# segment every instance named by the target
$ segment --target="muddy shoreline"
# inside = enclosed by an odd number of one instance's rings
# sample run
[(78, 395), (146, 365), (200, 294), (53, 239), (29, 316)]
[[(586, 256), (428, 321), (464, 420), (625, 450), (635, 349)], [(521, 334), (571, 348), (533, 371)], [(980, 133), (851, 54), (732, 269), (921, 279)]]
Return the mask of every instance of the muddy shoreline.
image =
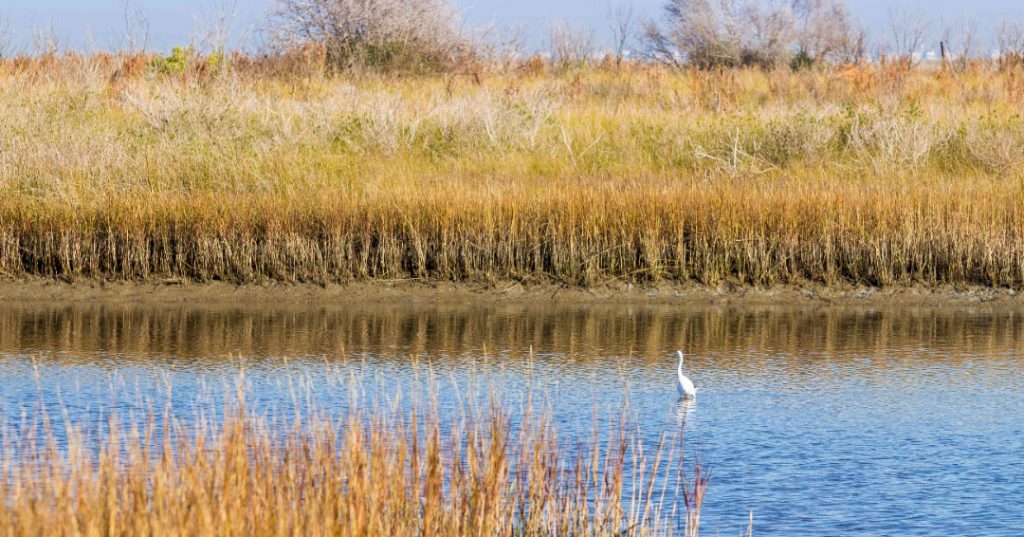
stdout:
[(961, 306), (1024, 307), (1024, 294), (1008, 289), (943, 286), (939, 287), (907, 286), (879, 288), (867, 287), (837, 287), (811, 283), (758, 288), (733, 285), (709, 286), (695, 285), (610, 285), (587, 289), (566, 287), (552, 284), (524, 285), (518, 282), (466, 283), (419, 282), (415, 281), (366, 282), (326, 286), (282, 283), (237, 285), (224, 283), (160, 282), (145, 283), (89, 281), (65, 282), (42, 278), (0, 280), (0, 300), (10, 303), (70, 303), (115, 302), (127, 304), (180, 305), (227, 304), (336, 305), (373, 303), (386, 304), (577, 304), (715, 305), (890, 306)]

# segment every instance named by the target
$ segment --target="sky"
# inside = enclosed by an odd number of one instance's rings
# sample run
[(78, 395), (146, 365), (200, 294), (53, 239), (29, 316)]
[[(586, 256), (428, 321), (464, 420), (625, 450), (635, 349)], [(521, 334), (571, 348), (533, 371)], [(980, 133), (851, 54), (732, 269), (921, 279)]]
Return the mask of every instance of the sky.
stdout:
[[(32, 47), (31, 28), (51, 30), (61, 45), (87, 51), (116, 48), (125, 42), (125, 0), (0, 0), (0, 32), (5, 23), (14, 35), (14, 39), (23, 49)], [(545, 30), (556, 19), (593, 28), (598, 44), (608, 38), (608, 12), (611, 4), (632, 5), (639, 18), (656, 17), (663, 0), (454, 0), (471, 26), (522, 26), (530, 42), (538, 45)], [(127, 0), (133, 11), (144, 13), (149, 23), (149, 44), (151, 49), (166, 50), (175, 45), (191, 43), (201, 32), (196, 30), (217, 16), (218, 6), (235, 5), (232, 44), (252, 46), (259, 41), (255, 28), (273, 0)], [(891, 8), (907, 10), (920, 9), (936, 21), (957, 22), (969, 16), (979, 21), (987, 32), (994, 34), (995, 21), (1011, 18), (1024, 20), (1024, 0), (1014, 0), (848, 0), (852, 10), (876, 35), (884, 32)]]

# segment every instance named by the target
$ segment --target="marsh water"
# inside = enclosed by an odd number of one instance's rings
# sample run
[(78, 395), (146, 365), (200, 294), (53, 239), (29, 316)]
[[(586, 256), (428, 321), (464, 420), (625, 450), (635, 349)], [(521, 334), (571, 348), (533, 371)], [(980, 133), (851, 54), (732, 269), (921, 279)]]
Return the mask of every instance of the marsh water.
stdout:
[[(702, 517), (705, 535), (737, 535), (753, 512), (755, 535), (1023, 535), (1024, 523), (1024, 312), (977, 307), (917, 308), (726, 307), (514, 305), (365, 305), (348, 307), (45, 305), (0, 305), (0, 417), (9, 427), (42, 410), (86, 427), (112, 412), (145, 414), (147, 409), (169, 407), (184, 417), (197, 406), (222, 403), (244, 367), (247, 404), (263, 409), (291, 409), (299, 399), (315, 399), (316, 406), (343, 413), (353, 384), (383, 400), (420, 395), (429, 383), (442, 412), (454, 412), (465, 398), (494, 394), (511, 401), (544, 401), (562, 437), (590, 437), (596, 421), (626, 413), (649, 442), (685, 422), (687, 447), (712, 473)], [(691, 355), (686, 368), (701, 391), (695, 405), (678, 403), (671, 352), (679, 347)]]

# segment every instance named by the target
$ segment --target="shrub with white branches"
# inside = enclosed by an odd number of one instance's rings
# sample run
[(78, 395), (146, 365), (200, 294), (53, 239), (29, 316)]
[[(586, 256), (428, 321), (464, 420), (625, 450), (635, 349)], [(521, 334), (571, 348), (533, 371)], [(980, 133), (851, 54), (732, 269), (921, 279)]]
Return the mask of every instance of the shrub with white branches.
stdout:
[(339, 68), (362, 67), (381, 69), (444, 70), (469, 50), (468, 42), (461, 34), (458, 15), (450, 0), (276, 0), (271, 15), (269, 31), (272, 43), (282, 49), (312, 43), (323, 45), (332, 63)]

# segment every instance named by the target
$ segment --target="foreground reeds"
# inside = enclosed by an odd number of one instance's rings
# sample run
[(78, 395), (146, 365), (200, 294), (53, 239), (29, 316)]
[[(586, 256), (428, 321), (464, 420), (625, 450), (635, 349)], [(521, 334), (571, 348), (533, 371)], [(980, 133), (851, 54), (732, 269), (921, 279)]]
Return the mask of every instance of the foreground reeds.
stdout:
[(542, 63), (473, 77), (338, 79), (309, 68), (281, 71), (240, 56), (216, 73), (202, 66), (173, 75), (153, 70), (143, 57), (73, 56), (0, 61), (0, 273), (65, 278), (342, 282), (356, 279), (505, 280), (592, 286), (611, 281), (770, 284), (806, 281), (864, 284), (973, 284), (1024, 288), (1024, 184), (1018, 171), (1024, 160), (1024, 137), (1017, 111), (1024, 95), (1020, 66), (980, 63), (958, 73), (873, 65), (794, 73), (787, 71), (673, 72), (650, 64), (547, 72)]
[(701, 502), (707, 482), (698, 469), (684, 480), (682, 456), (675, 442), (666, 440), (652, 452), (645, 452), (638, 435), (621, 426), (567, 450), (548, 420), (524, 417), (515, 428), (505, 410), (493, 409), (442, 425), (436, 409), (424, 419), (391, 411), (353, 412), (339, 422), (316, 418), (298, 419), (293, 423), (269, 422), (240, 410), (229, 414), (220, 426), (203, 420), (186, 425), (168, 418), (123, 428), (113, 419), (96, 447), (96, 435), (83, 434), (80, 426), (67, 425), (66, 434), (55, 435), (45, 419), (23, 429), (7, 429), (0, 461), (0, 535), (354, 535), (479, 535), (483, 536), (628, 535), (698, 535)]

